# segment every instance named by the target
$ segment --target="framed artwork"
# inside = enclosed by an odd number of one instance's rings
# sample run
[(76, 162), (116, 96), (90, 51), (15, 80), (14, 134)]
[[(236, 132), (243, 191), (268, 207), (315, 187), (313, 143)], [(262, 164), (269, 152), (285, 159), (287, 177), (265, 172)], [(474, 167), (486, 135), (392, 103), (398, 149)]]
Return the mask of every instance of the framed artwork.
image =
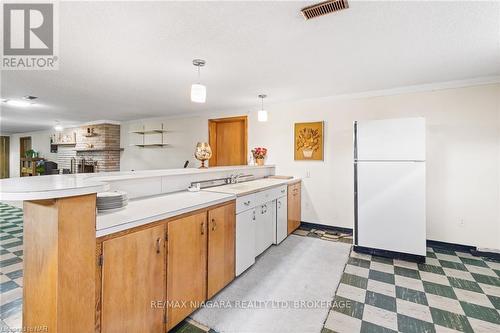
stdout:
[(294, 160), (324, 160), (323, 153), (324, 143), (323, 139), (324, 125), (324, 121), (318, 122), (295, 123), (294, 136)]

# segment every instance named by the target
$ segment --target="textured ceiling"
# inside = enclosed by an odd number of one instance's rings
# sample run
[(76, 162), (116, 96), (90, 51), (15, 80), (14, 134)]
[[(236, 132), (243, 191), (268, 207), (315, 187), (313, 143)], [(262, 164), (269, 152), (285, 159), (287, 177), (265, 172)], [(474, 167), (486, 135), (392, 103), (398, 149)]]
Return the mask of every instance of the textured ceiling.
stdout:
[[(1, 73), (1, 94), (3, 98), (14, 98), (29, 94), (39, 96), (39, 106), (27, 109), (2, 106), (1, 128), (4, 133), (34, 130), (53, 126), (56, 119), (66, 124), (99, 119), (127, 120), (147, 117), (258, 108), (259, 102), (257, 95), (262, 92), (269, 95), (268, 104), (299, 99), (386, 89), (405, 86), (490, 76), (500, 74), (500, 2), (358, 2), (350, 1), (350, 9), (304, 22), (299, 11), (307, 2), (60, 2), (60, 69), (56, 71), (5, 71)], [(196, 79), (196, 72), (190, 61), (195, 58), (205, 59), (208, 65), (202, 69), (201, 77), (208, 90), (207, 104), (194, 104), (189, 101), (189, 87)]]

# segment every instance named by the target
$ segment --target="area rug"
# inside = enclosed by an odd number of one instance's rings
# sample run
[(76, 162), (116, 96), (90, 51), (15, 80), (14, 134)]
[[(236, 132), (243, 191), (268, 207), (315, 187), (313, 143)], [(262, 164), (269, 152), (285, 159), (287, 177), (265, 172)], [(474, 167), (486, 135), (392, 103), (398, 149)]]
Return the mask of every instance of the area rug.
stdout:
[(278, 246), (272, 246), (258, 258), (255, 264), (191, 316), (196, 321), (221, 333), (238, 332), (250, 332), (254, 333), (267, 332), (320, 332), (322, 328), (349, 255), (351, 245), (343, 243), (291, 235)]

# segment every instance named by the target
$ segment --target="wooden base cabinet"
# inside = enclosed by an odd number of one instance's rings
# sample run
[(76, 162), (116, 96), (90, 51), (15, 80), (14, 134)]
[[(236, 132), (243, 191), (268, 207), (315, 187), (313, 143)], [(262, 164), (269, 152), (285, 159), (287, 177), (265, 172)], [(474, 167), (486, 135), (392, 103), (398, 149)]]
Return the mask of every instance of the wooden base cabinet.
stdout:
[(207, 216), (206, 212), (196, 214), (168, 222), (168, 249), (167, 272), (167, 299), (169, 303), (167, 317), (168, 329), (172, 328), (180, 322), (198, 307), (206, 300), (207, 243)]
[(97, 240), (97, 249), (96, 314), (95, 333), (135, 333), (139, 332), (156, 333), (164, 332), (174, 327), (210, 298), (232, 281), (235, 276), (235, 201), (213, 206), (176, 217), (110, 235), (104, 236)]
[(145, 332), (156, 333), (164, 332), (165, 308), (152, 306), (152, 302), (165, 300), (166, 295), (165, 274), (166, 253), (165, 248), (165, 224), (145, 229), (102, 242), (102, 294), (101, 333)]
[(301, 218), (301, 182), (288, 185), (288, 193), (287, 197), (288, 199), (287, 203), (288, 215), (288, 228), (287, 233), (290, 234), (294, 231), (300, 226)]
[(208, 226), (208, 265), (207, 288), (207, 298), (209, 299), (231, 282), (235, 277), (235, 211), (235, 204), (222, 206), (209, 211), (208, 216), (209, 221)]

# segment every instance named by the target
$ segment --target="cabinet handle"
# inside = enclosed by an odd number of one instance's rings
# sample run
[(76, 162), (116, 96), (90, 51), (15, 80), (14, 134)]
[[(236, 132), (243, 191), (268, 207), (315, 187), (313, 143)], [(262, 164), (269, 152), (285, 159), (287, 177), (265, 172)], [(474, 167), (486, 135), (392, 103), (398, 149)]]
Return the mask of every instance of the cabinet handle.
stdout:
[(213, 217), (211, 221), (212, 221), (212, 231), (215, 231), (216, 229), (216, 221)]
[(252, 218), (255, 222), (256, 218), (256, 212), (257, 211), (253, 210), (253, 218)]
[(281, 201), (278, 201), (278, 208), (281, 208)]
[(244, 205), (249, 206), (250, 205), (250, 201), (246, 201), (245, 203), (244, 201)]
[(282, 188), (281, 193), (285, 193), (285, 189), (283, 189)]
[(205, 230), (205, 222), (202, 222), (201, 225), (201, 235), (204, 235), (205, 231), (204, 228)]
[(161, 246), (160, 248), (161, 242), (161, 238), (159, 238), (161, 237), (157, 238), (156, 243), (156, 253), (159, 254), (161, 250)]

